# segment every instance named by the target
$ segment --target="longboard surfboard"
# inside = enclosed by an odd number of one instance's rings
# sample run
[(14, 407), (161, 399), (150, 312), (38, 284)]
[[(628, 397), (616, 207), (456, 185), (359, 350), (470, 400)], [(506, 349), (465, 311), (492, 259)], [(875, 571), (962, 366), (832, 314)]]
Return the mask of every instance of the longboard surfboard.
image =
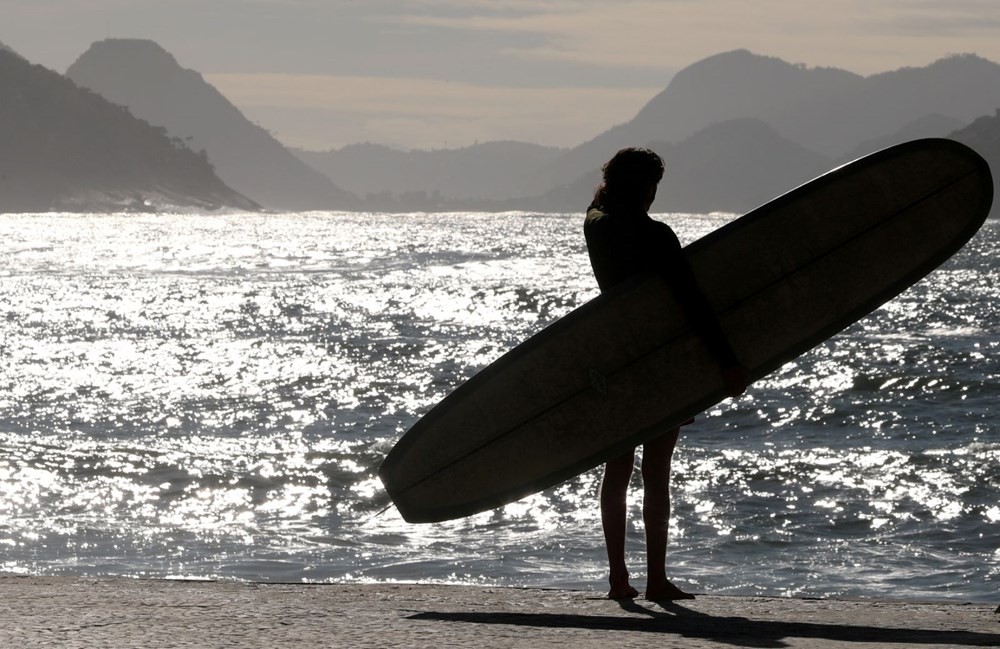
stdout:
[[(727, 397), (717, 362), (684, 315), (669, 286), (661, 277), (641, 275), (591, 300), (528, 339), (467, 380), (416, 422), (390, 451), (379, 468), (379, 477), (403, 518), (409, 522), (434, 522), (462, 517), (494, 508), (567, 480), (669, 430)], [(760, 379), (868, 314), (921, 279), (962, 247), (983, 224), (992, 204), (993, 188), (989, 165), (969, 147), (947, 139), (923, 139), (891, 147), (828, 172), (733, 221), (687, 246), (685, 251), (701, 287), (751, 380)]]

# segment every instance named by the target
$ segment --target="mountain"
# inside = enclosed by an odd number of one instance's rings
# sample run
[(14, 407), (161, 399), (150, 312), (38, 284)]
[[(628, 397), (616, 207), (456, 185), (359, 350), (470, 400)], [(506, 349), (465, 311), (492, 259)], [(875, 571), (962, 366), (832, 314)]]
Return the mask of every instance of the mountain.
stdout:
[(713, 123), (740, 118), (755, 118), (764, 121), (782, 136), (826, 156), (842, 158), (867, 141), (893, 133), (918, 120), (934, 114), (966, 123), (1000, 105), (1000, 65), (973, 55), (955, 55), (918, 68), (906, 68), (867, 77), (832, 68), (810, 68), (740, 50), (719, 54), (695, 63), (677, 73), (665, 89), (647, 103), (631, 121), (613, 128), (570, 150), (541, 173), (550, 185), (564, 184), (597, 167), (622, 146), (641, 146), (653, 141), (676, 142)]
[(935, 114), (915, 120), (894, 133), (866, 141), (860, 144), (848, 154), (840, 158), (840, 162), (846, 163), (873, 152), (898, 144), (917, 139), (936, 137), (946, 137), (951, 133), (964, 127), (968, 121)]
[(172, 56), (157, 44), (149, 40), (110, 39), (94, 43), (67, 71), (67, 76), (80, 85), (91, 89), (113, 102), (126, 106), (134, 115), (166, 129), (173, 136), (181, 139), (193, 149), (206, 151), (218, 174), (227, 184), (270, 209), (296, 211), (316, 209), (349, 209), (358, 207), (358, 198), (336, 186), (333, 181), (301, 161), (262, 128), (252, 123), (197, 72), (182, 68)]
[(781, 136), (776, 130), (761, 120), (744, 118), (713, 124), (674, 145), (653, 145), (654, 150), (661, 147), (667, 170), (658, 192), (663, 194), (658, 210), (697, 212), (722, 211), (740, 213), (748, 211), (786, 192), (835, 166), (831, 160)]
[(534, 171), (553, 161), (562, 153), (562, 149), (509, 141), (498, 141), (449, 150), (402, 151), (375, 144), (358, 144), (323, 152), (299, 150), (295, 152), (303, 161), (337, 181), (340, 186), (360, 196), (378, 195), (388, 191), (394, 195), (422, 191), (456, 200), (480, 199), (497, 200), (540, 193), (549, 188), (538, 184)]
[(969, 146), (981, 155), (989, 163), (992, 172), (995, 194), (994, 202), (991, 213), (994, 217), (1000, 215), (1000, 182), (1000, 109), (997, 109), (993, 115), (980, 117), (964, 128), (950, 134), (949, 137)]
[[(834, 68), (812, 68), (738, 49), (702, 59), (677, 73), (664, 90), (639, 110), (635, 117), (574, 148), (562, 150), (491, 142), (455, 151), (396, 151), (374, 145), (357, 145), (330, 152), (298, 152), (306, 161), (370, 200), (375, 209), (579, 209), (579, 192), (590, 194), (601, 166), (615, 151), (626, 146), (649, 146), (669, 153), (672, 160), (665, 182), (678, 178), (668, 209), (742, 210), (751, 208), (756, 200), (790, 188), (803, 179), (796, 169), (816, 170), (815, 164), (831, 166), (897, 142), (929, 136), (943, 136), (1000, 105), (1000, 66), (974, 55), (953, 55), (923, 67), (910, 67), (867, 77)], [(721, 142), (714, 133), (736, 138), (730, 143)], [(712, 127), (728, 123), (721, 131)]]
[(214, 209), (222, 207), (244, 210), (258, 209), (257, 205), (225, 185), (216, 175), (207, 160), (164, 132), (91, 92), (80, 88), (64, 77), (4, 49), (0, 52), (0, 212), (77, 211), (118, 211), (124, 209)]
[(834, 155), (842, 155), (855, 148), (863, 141), (882, 136), (910, 125), (916, 121), (934, 115), (958, 120), (966, 124), (1000, 106), (1000, 65), (971, 54), (950, 56), (923, 67), (909, 67), (867, 77), (851, 91), (832, 99), (815, 98), (783, 113), (772, 124), (784, 135), (818, 151)]
[(17, 56), (20, 58), (24, 58), (19, 56), (17, 52), (2, 42), (0, 42), (0, 52), (4, 52), (12, 54)]
[[(654, 209), (659, 212), (701, 212), (722, 211), (743, 213), (809, 180), (833, 167), (833, 161), (784, 138), (763, 121), (755, 119), (736, 119), (710, 125), (678, 143), (655, 142), (648, 145), (665, 159), (666, 172), (660, 184)], [(559, 187), (538, 198), (520, 202), (519, 208), (552, 211), (581, 211), (585, 209), (602, 177), (597, 168), (570, 183)]]

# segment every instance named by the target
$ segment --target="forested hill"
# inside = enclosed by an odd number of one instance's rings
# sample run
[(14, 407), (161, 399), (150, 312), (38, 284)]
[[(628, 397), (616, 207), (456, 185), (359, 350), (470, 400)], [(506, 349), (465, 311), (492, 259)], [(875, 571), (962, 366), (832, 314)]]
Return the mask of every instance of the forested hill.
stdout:
[(29, 62), (4, 47), (0, 52), (0, 212), (75, 211), (112, 211), (126, 209), (258, 209), (257, 204), (231, 189), (218, 178), (206, 158), (167, 136), (166, 132), (132, 116), (127, 109), (111, 103), (96, 94), (80, 88), (62, 75)]
[(360, 206), (357, 196), (338, 187), (334, 181), (301, 161), (263, 128), (254, 124), (199, 73), (181, 66), (174, 57), (155, 42), (141, 39), (108, 39), (95, 43), (68, 68), (67, 76), (75, 82), (127, 107), (134, 115), (167, 129), (170, 135), (181, 138), (193, 149), (206, 151), (219, 176), (229, 185), (269, 209), (295, 211), (319, 209), (355, 209)]

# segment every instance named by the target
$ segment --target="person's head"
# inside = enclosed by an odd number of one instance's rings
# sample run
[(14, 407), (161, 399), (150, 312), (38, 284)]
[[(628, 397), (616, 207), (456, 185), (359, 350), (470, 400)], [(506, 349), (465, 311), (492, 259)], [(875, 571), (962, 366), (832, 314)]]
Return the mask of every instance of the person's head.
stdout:
[(648, 210), (655, 196), (656, 188), (664, 173), (664, 164), (661, 157), (650, 149), (629, 147), (620, 150), (602, 167), (603, 179), (594, 196), (594, 204), (608, 208)]

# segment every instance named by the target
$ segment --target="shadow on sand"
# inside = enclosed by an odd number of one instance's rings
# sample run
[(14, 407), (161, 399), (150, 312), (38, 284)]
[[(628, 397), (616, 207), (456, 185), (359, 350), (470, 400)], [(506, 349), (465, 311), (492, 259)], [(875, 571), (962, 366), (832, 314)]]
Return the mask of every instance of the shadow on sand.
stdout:
[(1000, 646), (1000, 634), (908, 628), (798, 622), (761, 621), (738, 617), (721, 617), (704, 614), (673, 603), (658, 604), (664, 611), (651, 610), (629, 600), (618, 602), (626, 612), (646, 617), (537, 613), (474, 612), (423, 612), (412, 615), (409, 619), (460, 622), (478, 624), (523, 626), (541, 628), (569, 628), (668, 634), (686, 638), (695, 638), (743, 647), (776, 648), (787, 647), (786, 638), (805, 638), (844, 642), (882, 643), (913, 646), (930, 645)]

